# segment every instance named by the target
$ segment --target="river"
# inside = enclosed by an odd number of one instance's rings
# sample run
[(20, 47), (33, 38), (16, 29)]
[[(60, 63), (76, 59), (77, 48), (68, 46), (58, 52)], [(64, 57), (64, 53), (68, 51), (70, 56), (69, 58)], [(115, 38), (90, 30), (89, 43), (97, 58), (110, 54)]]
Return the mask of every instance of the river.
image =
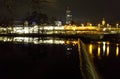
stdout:
[[(9, 78), (16, 79), (25, 79), (23, 78), (30, 79), (43, 79), (54, 78), (58, 79), (65, 78), (79, 79), (83, 78), (82, 75), (82, 71), (80, 68), (80, 62), (83, 60), (80, 60), (79, 51), (79, 41), (78, 39), (70, 38), (64, 38), (40, 37), (0, 37), (0, 78), (3, 79)], [(94, 66), (94, 68), (98, 74), (100, 78), (105, 79), (119, 79), (120, 77), (119, 75), (120, 71), (120, 64), (119, 45), (120, 43), (107, 41), (90, 41), (84, 42), (84, 39), (83, 42), (85, 45), (85, 49), (90, 57), (91, 62)]]

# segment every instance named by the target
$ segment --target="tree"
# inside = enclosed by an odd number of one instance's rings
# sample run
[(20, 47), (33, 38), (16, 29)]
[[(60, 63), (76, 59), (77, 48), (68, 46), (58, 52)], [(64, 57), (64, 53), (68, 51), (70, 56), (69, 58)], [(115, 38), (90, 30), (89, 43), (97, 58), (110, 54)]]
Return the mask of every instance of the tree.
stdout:
[(36, 22), (38, 24), (43, 24), (48, 22), (48, 18), (46, 14), (36, 12), (35, 10), (33, 13), (32, 11), (32, 14), (26, 18), (24, 19), (26, 20), (31, 24), (33, 23), (31, 22)]
[[(9, 17), (6, 17), (10, 19), (11, 22), (12, 20), (16, 19), (16, 15), (18, 18), (19, 14), (17, 16), (17, 12), (19, 9), (19, 12), (21, 8), (21, 12), (23, 8), (22, 8), (16, 4), (18, 4), (19, 3), (18, 2), (23, 1), (25, 1), (25, 3), (20, 2), (22, 3), (20, 3), (19, 4), (23, 5), (24, 7), (24, 5), (28, 7), (26, 8), (24, 8), (24, 10), (26, 14), (28, 13), (32, 14), (31, 13), (35, 12), (40, 13), (39, 16), (38, 16), (38, 13), (37, 16), (39, 17), (42, 16), (41, 17), (45, 16), (43, 17), (45, 18), (40, 21), (42, 22), (46, 21), (47, 17), (45, 14), (43, 15), (41, 11), (41, 9), (42, 9), (47, 6), (47, 4), (51, 3), (51, 1), (47, 0), (0, 0), (0, 5), (1, 3), (3, 8), (4, 6), (5, 11), (6, 9)], [(25, 15), (22, 17), (29, 17), (29, 15), (25, 16)], [(34, 17), (36, 17), (35, 15)]]

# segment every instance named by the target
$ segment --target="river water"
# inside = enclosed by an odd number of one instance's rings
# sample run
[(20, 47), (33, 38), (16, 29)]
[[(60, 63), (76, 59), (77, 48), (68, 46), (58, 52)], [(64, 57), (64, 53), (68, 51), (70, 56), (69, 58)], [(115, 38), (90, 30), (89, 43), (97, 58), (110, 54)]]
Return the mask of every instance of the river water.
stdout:
[(120, 53), (119, 55), (120, 51), (120, 43), (113, 41), (115, 42), (105, 41), (98, 41), (96, 42), (86, 43), (87, 49), (89, 53), (90, 54), (92, 59), (93, 59), (95, 66), (101, 75), (103, 79), (120, 79), (120, 75), (119, 77), (120, 71)]
[[(82, 78), (82, 74), (80, 68), (80, 63), (81, 61), (79, 57), (78, 43), (79, 43), (78, 39), (69, 38), (64, 38), (40, 37), (0, 37), (0, 79), (12, 78), (13, 79), (39, 79), (46, 79), (51, 78), (60, 79), (65, 78), (70, 79), (68, 78), (76, 79), (80, 79)], [(94, 64), (95, 69), (99, 75), (101, 79), (119, 79), (120, 77), (119, 75), (120, 71), (120, 64), (119, 45), (120, 43), (107, 41), (87, 41), (89, 42), (84, 42), (85, 46), (85, 48), (87, 51), (93, 64)]]

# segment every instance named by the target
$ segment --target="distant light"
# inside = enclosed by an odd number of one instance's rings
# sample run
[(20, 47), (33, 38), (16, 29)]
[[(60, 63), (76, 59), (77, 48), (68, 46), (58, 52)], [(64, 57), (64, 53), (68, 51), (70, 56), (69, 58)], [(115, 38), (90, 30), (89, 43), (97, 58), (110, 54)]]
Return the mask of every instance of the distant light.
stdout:
[(117, 22), (116, 27), (117, 29), (119, 25), (119, 24)]
[(92, 48), (93, 48), (91, 43), (89, 46), (89, 52), (92, 56)]
[(117, 45), (116, 48), (116, 56), (120, 55), (119, 54), (119, 44), (115, 44)]
[(45, 25), (44, 30), (53, 30), (54, 28), (54, 26), (46, 26)]
[(98, 54), (97, 54), (100, 59), (100, 52), (101, 54), (100, 45), (99, 43), (98, 48)]
[(72, 48), (67, 48), (67, 50), (72, 50)]
[(107, 28), (108, 27), (111, 25), (107, 24)]
[(106, 46), (106, 44), (105, 46), (106, 42), (103, 42), (103, 56), (105, 54)]
[(103, 25), (105, 25), (106, 22), (104, 18), (103, 17), (102, 24)]
[(89, 25), (92, 26), (92, 24)]
[(84, 24), (81, 24), (82, 27), (84, 27)]
[(106, 28), (103, 28), (103, 31), (106, 31)]
[(109, 43), (107, 43), (107, 52), (106, 53), (108, 57), (109, 54)]

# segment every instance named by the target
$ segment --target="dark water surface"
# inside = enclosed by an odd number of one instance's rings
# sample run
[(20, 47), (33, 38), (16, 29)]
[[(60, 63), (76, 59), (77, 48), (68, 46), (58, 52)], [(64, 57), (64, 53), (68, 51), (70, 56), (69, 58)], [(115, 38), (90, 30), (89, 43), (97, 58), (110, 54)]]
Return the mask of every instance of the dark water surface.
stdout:
[(73, 44), (66, 45), (68, 44), (49, 44), (49, 41), (48, 43), (40, 44), (27, 43), (19, 42), (7, 42), (5, 41), (0, 43), (0, 79), (9, 79), (7, 78), (16, 79), (38, 79), (36, 78), (43, 79), (50, 78), (62, 79), (67, 78), (80, 79), (81, 75), (80, 77), (79, 63), (78, 52), (76, 49), (77, 49), (77, 45), (75, 46), (71, 45)]
[(100, 42), (96, 42), (86, 43), (87, 49), (93, 60), (97, 69), (101, 75), (103, 79), (120, 79), (120, 43), (113, 41), (115, 42), (105, 41), (98, 41)]
[[(37, 38), (17, 37), (0, 37), (0, 79), (9, 79), (7, 78), (14, 79), (52, 79), (50, 78), (59, 79), (81, 79), (81, 73), (79, 67), (79, 62), (80, 62), (78, 54), (78, 43), (77, 39), (70, 39), (50, 38)], [(100, 75), (101, 78), (104, 79), (120, 79), (120, 58), (119, 51), (120, 43), (115, 42), (103, 41), (91, 41), (87, 42), (84, 42), (86, 46), (86, 48), (89, 54), (95, 65), (96, 69)]]

